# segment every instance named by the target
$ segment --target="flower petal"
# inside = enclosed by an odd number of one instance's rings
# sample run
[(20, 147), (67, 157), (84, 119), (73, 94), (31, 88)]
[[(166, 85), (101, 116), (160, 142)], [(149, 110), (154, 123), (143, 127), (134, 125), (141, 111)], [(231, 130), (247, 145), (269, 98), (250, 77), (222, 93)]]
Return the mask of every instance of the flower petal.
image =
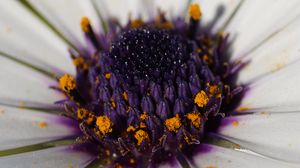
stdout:
[(36, 18), (28, 11), (24, 8), (16, 1), (0, 1), (0, 28), (0, 39), (1, 37), (0, 46), (0, 51), (11, 55), (15, 58), (23, 61), (32, 65), (36, 66), (49, 72), (55, 72), (62, 71), (74, 74), (75, 70), (76, 69), (72, 66), (72, 62), (69, 56), (68, 51), (68, 46), (59, 38), (52, 32), (40, 21)]
[(239, 6), (241, 2), (241, 0), (216, 0), (212, 1), (200, 0), (196, 0), (194, 1), (200, 4), (203, 16), (201, 21), (203, 25), (207, 25), (210, 30), (210, 31), (215, 32), (220, 31), (221, 28), (225, 25), (227, 21), (229, 21), (232, 16)]
[(222, 122), (223, 125), (218, 133), (224, 138), (239, 144), (243, 147), (251, 150), (255, 152), (275, 159), (280, 160), (291, 162), (295, 162), (300, 163), (300, 140), (300, 124), (299, 120), (300, 116), (300, 113), (268, 113), (264, 112), (259, 114), (247, 115), (226, 118)]
[(187, 15), (187, 13), (184, 13), (189, 1), (190, 0), (166, 0), (162, 1), (158, 0), (154, 0), (154, 2), (153, 2), (156, 9), (160, 9), (164, 12), (166, 12), (166, 16), (175, 18), (181, 16), (179, 17), (183, 17)]
[(284, 112), (295, 111), (300, 110), (300, 106), (299, 102), (300, 98), (300, 91), (299, 87), (300, 83), (300, 75), (299, 70), (300, 60), (291, 64), (265, 77), (255, 81), (254, 83), (250, 84), (250, 88), (243, 99), (240, 108), (246, 108), (251, 110), (249, 111), (259, 111), (266, 110), (269, 112)]
[(29, 0), (30, 3), (54, 25), (69, 39), (74, 43), (81, 46), (84, 42), (84, 38), (83, 33), (80, 26), (81, 17), (85, 16), (89, 17), (92, 22), (91, 23), (96, 32), (100, 32), (101, 30), (100, 23), (95, 11), (92, 5), (90, 0), (85, 1), (79, 0), (45, 0), (41, 1), (37, 0)]
[(1, 166), (10, 168), (15, 167), (13, 168), (26, 167), (50, 168), (53, 167), (65, 167), (65, 168), (69, 167), (76, 168), (83, 167), (89, 163), (92, 158), (92, 156), (86, 153), (78, 151), (72, 151), (72, 145), (68, 145), (70, 146), (67, 146), (52, 148), (39, 151), (32, 152), (15, 155), (3, 157), (0, 158), (0, 162)]
[(277, 34), (272, 37), (262, 45), (253, 52), (248, 55), (242, 59), (245, 62), (249, 62), (239, 73), (239, 80), (238, 78), (239, 83), (247, 83), (252, 81), (264, 75), (275, 72), (286, 66), (300, 59), (300, 45), (299, 47), (300, 39), (300, 32), (299, 28), (300, 24), (300, 19), (297, 19), (294, 23), (289, 25), (283, 30)]
[[(71, 121), (63, 117), (64, 116), (59, 116), (43, 113), (36, 112), (31, 110), (27, 110), (18, 108), (13, 108), (2, 106), (0, 106), (0, 135), (1, 133), (0, 144), (1, 144), (0, 149), (1, 150), (19, 147), (27, 145), (30, 145), (42, 142), (74, 136), (78, 133), (76, 129), (69, 126), (66, 124)], [(64, 121), (65, 123), (59, 122)]]
[(232, 20), (224, 32), (229, 32), (233, 41), (233, 50), (232, 57), (235, 58), (241, 57), (243, 56), (252, 49), (261, 43), (270, 36), (275, 33), (281, 29), (286, 25), (295, 19), (300, 13), (298, 9), (300, 4), (299, 0), (292, 0), (288, 1), (282, 0), (275, 1), (271, 0), (260, 1), (258, 0), (252, 1), (245, 1), (238, 12)]
[(21, 102), (24, 101), (52, 105), (56, 101), (63, 99), (63, 95), (54, 90), (49, 88), (51, 86), (57, 85), (55, 80), (40, 73), (34, 70), (23, 65), (17, 63), (9, 59), (5, 58), (0, 55), (0, 60), (1, 64), (0, 69), (0, 77), (1, 81), (0, 90), (1, 93), (0, 98), (0, 103), (5, 103), (2, 101), (9, 100), (17, 100)]
[(113, 18), (111, 17), (118, 18), (123, 26), (125, 24), (127, 23), (129, 18), (129, 13), (134, 19), (137, 18), (139, 16), (138, 9), (139, 4), (138, 3), (139, 0), (129, 0), (125, 1), (111, 0), (104, 0), (102, 1), (95, 1), (95, 5), (96, 4), (99, 11), (104, 10), (103, 13), (105, 12), (106, 14), (107, 15), (103, 17), (109, 18)]
[(219, 168), (217, 167), (226, 168), (239, 168), (243, 167), (244, 168), (263, 167), (267, 167), (278, 168), (287, 167), (291, 168), (294, 166), (277, 161), (255, 155), (244, 152), (226, 148), (214, 146), (212, 145), (204, 145), (203, 143), (203, 146), (210, 149), (210, 151), (198, 154), (193, 160), (195, 164), (195, 168), (201, 167), (202, 168)]

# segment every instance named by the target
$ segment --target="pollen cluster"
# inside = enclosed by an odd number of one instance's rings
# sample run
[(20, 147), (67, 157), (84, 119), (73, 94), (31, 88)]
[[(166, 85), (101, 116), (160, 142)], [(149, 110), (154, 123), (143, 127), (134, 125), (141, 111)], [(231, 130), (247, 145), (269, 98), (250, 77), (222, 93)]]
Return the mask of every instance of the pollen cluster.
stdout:
[(225, 58), (226, 34), (220, 35), (204, 31), (200, 24), (202, 13), (198, 4), (191, 4), (188, 12), (190, 19), (187, 23), (183, 18), (168, 19), (161, 10), (156, 17), (146, 21), (140, 18), (130, 19), (126, 25), (121, 25), (115, 20), (111, 20), (108, 25), (109, 31), (103, 34), (94, 31), (90, 20), (86, 17), (82, 18), (80, 25), (88, 43), (89, 48), (77, 52), (73, 51), (70, 52), (73, 63), (76, 68), (76, 77), (66, 74), (60, 77), (58, 81), (59, 88), (68, 98), (58, 102), (65, 110), (65, 115), (77, 121), (82, 133), (79, 143), (89, 142), (95, 145), (94, 149), (101, 159), (112, 166), (137, 167), (141, 161), (149, 161), (152, 166), (177, 156), (178, 152), (184, 152), (191, 153), (206, 137), (206, 131), (220, 119), (230, 108), (234, 108), (234, 104), (230, 104), (239, 91), (230, 79), (233, 77), (228, 74), (231, 68)]

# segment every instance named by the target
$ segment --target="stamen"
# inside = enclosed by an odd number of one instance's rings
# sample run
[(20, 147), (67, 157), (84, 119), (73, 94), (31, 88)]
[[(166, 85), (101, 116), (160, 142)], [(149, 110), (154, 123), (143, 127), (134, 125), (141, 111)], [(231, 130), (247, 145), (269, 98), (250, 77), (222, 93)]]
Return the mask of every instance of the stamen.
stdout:
[(63, 75), (62, 77), (60, 77), (59, 81), (59, 85), (61, 89), (67, 93), (69, 93), (76, 88), (76, 83), (74, 78), (68, 74)]
[(108, 133), (112, 132), (112, 125), (113, 125), (110, 119), (106, 116), (100, 116), (98, 117), (97, 118), (96, 125), (97, 125), (100, 132), (102, 136), (106, 135)]
[(202, 14), (200, 8), (198, 4), (194, 3), (195, 4), (191, 4), (189, 8), (189, 14), (193, 20), (198, 21), (201, 19)]
[(202, 90), (201, 91), (197, 93), (195, 99), (194, 98), (194, 103), (196, 103), (199, 107), (203, 107), (208, 104), (209, 99), (206, 93)]
[(102, 47), (101, 46), (98, 40), (96, 35), (93, 30), (92, 25), (91, 27), (90, 21), (87, 17), (83, 17), (81, 21), (81, 26), (82, 30), (91, 42), (95, 48), (95, 49), (100, 50), (101, 50)]
[(144, 140), (148, 140), (149, 138), (149, 137), (148, 133), (143, 130), (138, 130), (135, 134), (134, 136), (137, 141), (138, 141), (137, 144), (140, 145), (141, 145), (141, 144)]
[(201, 120), (200, 114), (195, 112), (192, 112), (187, 114), (187, 120), (188, 118), (191, 122), (191, 124), (197, 128), (200, 128)]
[(165, 125), (169, 131), (173, 132), (177, 132), (179, 128), (180, 128), (182, 124), (180, 118), (178, 114), (176, 114), (175, 117), (170, 118), (165, 121)]

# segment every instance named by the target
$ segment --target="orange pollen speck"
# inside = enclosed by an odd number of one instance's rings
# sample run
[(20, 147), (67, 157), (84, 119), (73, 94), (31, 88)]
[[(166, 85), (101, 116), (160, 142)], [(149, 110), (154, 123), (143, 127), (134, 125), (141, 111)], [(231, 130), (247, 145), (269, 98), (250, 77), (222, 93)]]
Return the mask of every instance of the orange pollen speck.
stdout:
[(189, 119), (191, 121), (192, 125), (196, 127), (196, 128), (200, 128), (201, 120), (200, 114), (195, 112), (191, 112), (193, 113), (188, 113), (187, 115), (187, 119)]
[(132, 157), (129, 162), (132, 164), (134, 164), (136, 162), (134, 158), (133, 160)]
[(215, 95), (218, 93), (219, 93), (219, 89), (217, 85), (211, 85), (208, 83), (207, 85), (209, 89), (208, 92), (209, 90), (209, 94), (210, 96)]
[(88, 63), (87, 65), (82, 57), (78, 57), (74, 59), (73, 62), (73, 63), (76, 67), (81, 68), (85, 70), (87, 70), (89, 68)]
[(49, 125), (45, 122), (39, 122), (38, 125), (40, 128), (44, 128), (48, 126)]
[(202, 13), (201, 14), (200, 6), (198, 4), (194, 3), (195, 4), (191, 4), (189, 7), (189, 15), (190, 15), (192, 19), (197, 21), (201, 19)]
[(143, 122), (140, 123), (140, 128), (146, 128), (146, 124)]
[(238, 121), (234, 121), (230, 124), (232, 124), (232, 126), (236, 127), (240, 124), (239, 123)]
[(90, 125), (94, 122), (95, 118), (95, 116), (91, 113), (89, 113), (85, 121), (86, 121), (87, 124)]
[(102, 135), (104, 135), (110, 132), (112, 132), (112, 125), (113, 125), (110, 119), (106, 116), (99, 116), (98, 118), (97, 116), (96, 125), (97, 125), (99, 130)]
[(111, 75), (110, 73), (106, 73), (105, 76), (106, 79), (110, 79)]
[(81, 120), (87, 117), (89, 113), (89, 111), (83, 108), (78, 108), (77, 111), (77, 118)]
[(177, 132), (178, 130), (181, 126), (182, 125), (181, 122), (180, 118), (178, 114), (175, 115), (177, 116), (168, 119), (165, 121), (165, 125), (169, 131)]
[(123, 98), (127, 101), (128, 101), (128, 96), (127, 92), (124, 91), (122, 94)]
[(81, 20), (81, 25), (82, 31), (87, 32), (91, 31), (90, 30), (90, 22), (89, 18), (85, 17), (84, 16)]
[(134, 136), (137, 141), (138, 141), (137, 144), (139, 145), (145, 140), (149, 139), (149, 137), (148, 133), (142, 130), (138, 130), (135, 134)]
[(194, 98), (194, 103), (196, 103), (199, 107), (203, 107), (208, 104), (209, 99), (206, 93), (202, 90), (201, 91), (197, 93), (195, 99)]
[(141, 28), (144, 24), (144, 22), (140, 19), (134, 19), (136, 20), (132, 20), (131, 23), (131, 27), (134, 28)]
[(128, 132), (135, 131), (137, 129), (133, 126), (129, 126), (126, 131)]
[(140, 115), (140, 119), (142, 120), (146, 120), (148, 116), (146, 112), (144, 112), (144, 113)]
[(74, 90), (76, 87), (76, 83), (74, 78), (68, 74), (63, 75), (61, 78), (60, 76), (59, 83), (59, 87), (64, 91), (68, 93), (72, 90)]
[(112, 109), (115, 109), (116, 108), (116, 104), (113, 98), (111, 98), (110, 101), (111, 101), (111, 105)]

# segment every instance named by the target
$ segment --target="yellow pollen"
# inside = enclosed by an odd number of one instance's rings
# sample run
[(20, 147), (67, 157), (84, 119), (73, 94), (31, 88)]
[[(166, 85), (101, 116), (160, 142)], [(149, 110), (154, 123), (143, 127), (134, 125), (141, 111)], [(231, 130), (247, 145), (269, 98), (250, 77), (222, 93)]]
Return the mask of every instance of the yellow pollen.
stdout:
[(135, 159), (132, 158), (128, 161), (132, 164), (134, 164), (136, 162)]
[(189, 7), (189, 14), (193, 20), (197, 21), (201, 19), (202, 14), (200, 8), (200, 6), (198, 4), (194, 3), (195, 4), (191, 4)]
[(169, 131), (177, 132), (178, 130), (181, 126), (182, 125), (181, 122), (180, 118), (178, 114), (176, 114), (175, 117), (170, 118), (165, 121), (165, 125)]
[(95, 116), (91, 113), (89, 113), (85, 121), (86, 121), (87, 124), (90, 125), (94, 122), (95, 118)]
[(63, 75), (61, 78), (60, 76), (59, 83), (59, 87), (64, 91), (68, 93), (72, 90), (74, 90), (76, 87), (76, 83), (74, 78), (68, 74)]
[(98, 118), (97, 116), (96, 124), (98, 127), (98, 128), (102, 135), (104, 135), (110, 132), (112, 132), (112, 125), (113, 125), (110, 119), (106, 116), (99, 116)]
[(85, 70), (87, 70), (89, 68), (88, 63), (87, 65), (82, 57), (78, 57), (74, 59), (73, 62), (73, 63), (76, 67), (81, 68)]
[(106, 79), (110, 79), (111, 75), (110, 73), (106, 73), (105, 76)]
[(199, 92), (198, 92), (194, 100), (194, 104), (195, 102), (199, 107), (203, 107), (203, 106), (207, 105), (207, 104), (209, 100), (209, 99), (206, 93), (202, 90)]
[(40, 128), (44, 128), (48, 126), (49, 125), (45, 122), (39, 122), (38, 125)]
[(207, 84), (209, 91), (208, 89), (209, 92), (209, 96), (215, 95), (219, 93), (220, 92), (218, 86), (216, 85), (211, 85), (208, 83)]
[(131, 109), (131, 107), (129, 105), (126, 110), (127, 114)]
[(146, 128), (146, 124), (143, 122), (140, 123), (140, 128)]
[(235, 111), (240, 112), (244, 112), (250, 110), (250, 108), (246, 106), (242, 106), (240, 107)]
[(113, 98), (110, 99), (111, 103), (111, 108), (114, 109), (116, 108), (116, 104)]
[(148, 133), (142, 130), (138, 130), (135, 134), (134, 136), (137, 141), (138, 141), (137, 144), (139, 145), (145, 140), (149, 139), (149, 137)]
[(196, 127), (196, 128), (200, 128), (201, 120), (200, 114), (195, 112), (191, 112), (193, 113), (188, 113), (187, 115), (187, 119), (189, 119), (191, 121), (192, 125)]
[(137, 129), (135, 127), (130, 125), (127, 129), (126, 131), (128, 132), (135, 131)]
[(124, 91), (122, 94), (123, 98), (127, 101), (128, 101), (128, 96), (127, 92)]
[(136, 20), (132, 20), (131, 23), (131, 27), (134, 28), (141, 28), (144, 24), (144, 22), (140, 19), (134, 19)]
[(211, 58), (206, 54), (203, 56), (203, 60), (208, 64), (212, 64), (213, 62)]
[(239, 123), (238, 121), (232, 121), (231, 125), (232, 123), (232, 126), (237, 127), (238, 127)]
[(174, 24), (170, 22), (160, 22), (156, 24), (157, 28), (162, 29), (173, 29), (174, 28)]
[(85, 17), (84, 16), (81, 20), (81, 25), (82, 31), (87, 32), (91, 31), (90, 30), (90, 22), (89, 18)]
[(83, 108), (78, 108), (77, 113), (78, 120), (79, 119), (81, 120), (87, 117), (89, 113), (88, 110), (87, 110)]
[(148, 116), (146, 112), (144, 112), (144, 113), (140, 115), (140, 119), (142, 120), (146, 120)]

